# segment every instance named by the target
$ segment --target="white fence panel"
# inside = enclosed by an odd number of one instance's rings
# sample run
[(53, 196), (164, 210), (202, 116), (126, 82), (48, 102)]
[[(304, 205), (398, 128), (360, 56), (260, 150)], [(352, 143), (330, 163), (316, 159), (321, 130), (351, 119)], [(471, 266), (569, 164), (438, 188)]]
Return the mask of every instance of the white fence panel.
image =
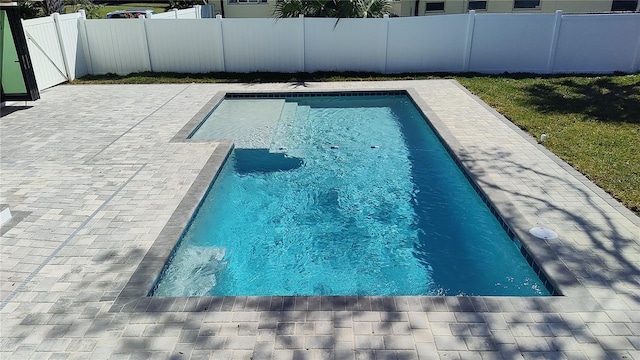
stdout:
[[(203, 19), (181, 20), (143, 19), (123, 21), (105, 20), (85, 20), (78, 14), (62, 15), (24, 21), (23, 25), (39, 89), (44, 89), (86, 74), (127, 73), (142, 71), (208, 72), (213, 71), (244, 72), (262, 71), (281, 72), (348, 71), (367, 71), (383, 73), (446, 71), (570, 73), (608, 73), (616, 71), (632, 72), (640, 70), (640, 14), (589, 15), (535, 14), (473, 14), (402, 18), (370, 19), (340, 19), (301, 18), (276, 20), (269, 18), (245, 19)], [(198, 9), (187, 9), (186, 13), (196, 13)]]
[(150, 71), (149, 56), (143, 20), (122, 20), (96, 19), (94, 20), (85, 20), (85, 24), (91, 64), (94, 74), (104, 74), (108, 73), (125, 74), (143, 71)]
[[(441, 71), (446, 72), (450, 71), (455, 72), (463, 71), (463, 58), (465, 50), (465, 41), (467, 34), (468, 15), (450, 15), (446, 16), (437, 16), (402, 18), (391, 18), (389, 24), (386, 73), (415, 72), (436, 72)], [(447, 41), (442, 41), (445, 36)]]
[(555, 14), (476, 14), (470, 60), (469, 71), (486, 72), (490, 73), (501, 72), (546, 72), (549, 59), (555, 24)]
[(260, 71), (283, 72), (293, 72), (304, 71), (302, 67), (303, 52), (302, 27), (302, 19), (280, 19), (276, 21), (270, 18), (257, 18), (253, 19), (222, 19), (222, 29), (226, 72), (249, 72)]
[(630, 72), (634, 71), (634, 64), (636, 60), (640, 35), (640, 14), (615, 14), (613, 15), (571, 15), (563, 16), (554, 68), (554, 72), (588, 72), (603, 73), (617, 71), (623, 71)]
[(336, 23), (337, 19), (306, 18), (304, 31), (305, 39), (305, 71), (309, 72), (322, 71), (355, 71), (384, 72), (386, 60), (387, 29), (388, 19), (341, 19)]
[(150, 18), (153, 19), (176, 19), (176, 13), (173, 11), (169, 11), (161, 13), (151, 15)]
[(213, 4), (209, 4), (205, 5), (197, 5), (200, 7), (200, 11), (199, 18), (215, 18), (215, 9)]
[(32, 63), (37, 84), (40, 90), (48, 88), (67, 81), (67, 76), (60, 43), (58, 37), (55, 24), (53, 17), (32, 19), (23, 21), (23, 26)]
[(218, 20), (185, 20), (177, 21), (161, 19), (146, 19), (146, 26), (152, 71), (161, 72), (174, 72), (193, 73), (216, 72), (224, 71), (224, 62), (220, 32)]
[(64, 51), (66, 58), (69, 71), (69, 80), (81, 77), (89, 73), (85, 60), (83, 45), (79, 38), (79, 31), (78, 20), (82, 17), (80, 13), (71, 13), (73, 14), (59, 15), (59, 25), (61, 33), (63, 39)]
[(178, 15), (178, 19), (197, 19), (198, 17), (198, 10), (195, 6), (194, 8), (179, 10), (177, 11)]
[(154, 14), (150, 15), (150, 18), (155, 19), (195, 19), (200, 18), (199, 14), (200, 10), (200, 6), (197, 6), (192, 8), (179, 10), (177, 9), (173, 9), (162, 13)]

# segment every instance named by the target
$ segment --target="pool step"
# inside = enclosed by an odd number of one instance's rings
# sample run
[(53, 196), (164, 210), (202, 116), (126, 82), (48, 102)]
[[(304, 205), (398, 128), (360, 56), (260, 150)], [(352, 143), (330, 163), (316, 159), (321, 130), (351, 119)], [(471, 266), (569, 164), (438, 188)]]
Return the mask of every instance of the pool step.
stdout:
[[(273, 141), (271, 146), (270, 151), (275, 152), (286, 152), (290, 154), (292, 150), (298, 147), (299, 140), (294, 137), (301, 131), (296, 127), (304, 126), (305, 122), (309, 115), (311, 107), (294, 103), (284, 104), (287, 108), (278, 124)], [(295, 108), (293, 105), (286, 106), (289, 104), (295, 104)]]
[(252, 99), (226, 100), (222, 102), (192, 137), (194, 139), (205, 139), (210, 140), (234, 138), (235, 147), (249, 149), (265, 149), (270, 147), (275, 130), (285, 104), (284, 99)]
[(311, 110), (311, 106), (299, 105), (298, 105), (296, 113), (296, 116), (294, 121), (299, 122), (305, 122), (306, 120), (309, 116)]
[(298, 105), (296, 102), (285, 102), (279, 119), (275, 128), (269, 150), (270, 152), (279, 153), (287, 152), (289, 143), (288, 137), (293, 126)]

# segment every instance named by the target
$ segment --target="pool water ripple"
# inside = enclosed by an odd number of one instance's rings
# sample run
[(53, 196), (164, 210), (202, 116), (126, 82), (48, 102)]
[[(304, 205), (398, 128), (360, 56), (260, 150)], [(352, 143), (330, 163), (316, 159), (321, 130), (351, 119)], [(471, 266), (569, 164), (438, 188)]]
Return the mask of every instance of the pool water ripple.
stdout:
[[(220, 173), (158, 282), (153, 296), (233, 295), (238, 296), (269, 295), (509, 295), (516, 296), (549, 295), (546, 289), (445, 149), (407, 96), (368, 96), (364, 97), (287, 98), (275, 122), (270, 120), (270, 137), (263, 148), (244, 147), (242, 138)], [(217, 128), (236, 129), (237, 134), (204, 131), (196, 136), (212, 139), (250, 134), (251, 121), (227, 125), (218, 122), (234, 122), (234, 117), (213, 117), (211, 125), (204, 124), (200, 130)]]

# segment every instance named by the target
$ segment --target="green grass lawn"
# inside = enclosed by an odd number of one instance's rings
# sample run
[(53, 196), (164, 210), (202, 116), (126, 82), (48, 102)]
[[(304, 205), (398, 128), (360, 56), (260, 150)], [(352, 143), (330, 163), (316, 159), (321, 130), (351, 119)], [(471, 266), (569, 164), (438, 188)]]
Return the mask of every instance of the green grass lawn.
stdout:
[(381, 76), (376, 74), (348, 73), (283, 74), (263, 73), (241, 74), (226, 73), (196, 74), (139, 73), (126, 76), (107, 75), (103, 76), (87, 76), (74, 83), (149, 83), (236, 82), (250, 83), (261, 82), (344, 81), (425, 79), (446, 77), (455, 79), (518, 126), (537, 138), (543, 133), (548, 135), (544, 146), (571, 165), (630, 209), (640, 216), (640, 74), (605, 76), (565, 76), (543, 77), (532, 75), (507, 76), (469, 75), (462, 76), (416, 75)]

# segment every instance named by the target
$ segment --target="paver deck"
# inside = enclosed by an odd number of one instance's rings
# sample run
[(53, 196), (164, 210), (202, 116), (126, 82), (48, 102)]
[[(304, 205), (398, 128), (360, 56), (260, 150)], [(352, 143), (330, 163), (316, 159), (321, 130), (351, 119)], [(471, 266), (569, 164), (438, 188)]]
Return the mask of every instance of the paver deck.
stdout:
[[(8, 204), (15, 219), (2, 228), (0, 263), (0, 358), (9, 359), (123, 358), (228, 359), (640, 359), (640, 219), (451, 80), (282, 84), (76, 85), (55, 87), (42, 93), (42, 99), (0, 119), (0, 203)], [(135, 300), (132, 307), (119, 303), (124, 289), (200, 175), (224, 143), (174, 140), (197, 112), (218, 92), (359, 90), (410, 89), (450, 146), (505, 219), (522, 234), (535, 225), (553, 228), (560, 236), (553, 240), (522, 239), (564, 296), (537, 298), (491, 297), (376, 297), (347, 298), (292, 297), (254, 298), (248, 297), (169, 299), (162, 301)]]

